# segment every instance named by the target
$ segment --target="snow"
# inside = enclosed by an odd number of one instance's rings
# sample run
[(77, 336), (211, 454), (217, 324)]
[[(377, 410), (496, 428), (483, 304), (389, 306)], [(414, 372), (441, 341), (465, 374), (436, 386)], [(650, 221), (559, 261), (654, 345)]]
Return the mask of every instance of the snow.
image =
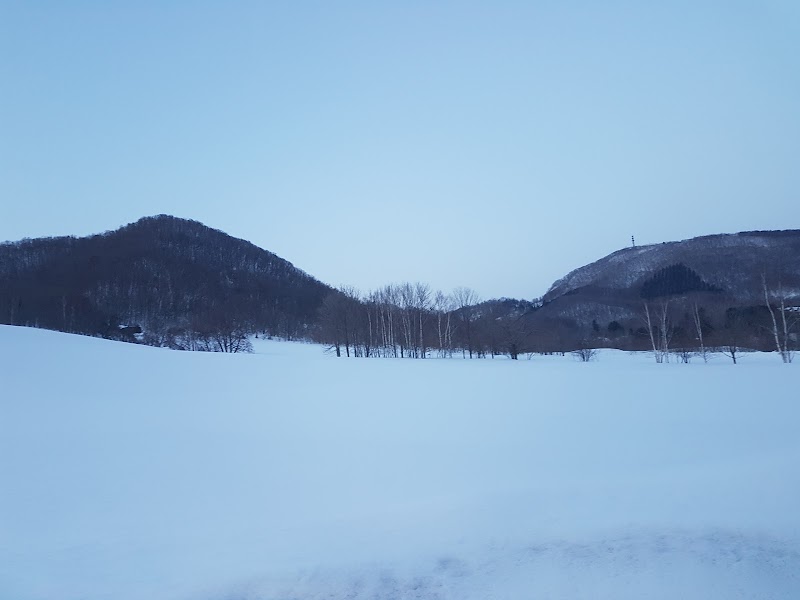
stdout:
[(650, 356), (608, 351), (590, 364), (559, 356), (519, 360), (443, 360), (337, 359), (310, 344), (255, 340), (256, 355), (228, 355), (178, 352), (38, 330), (1, 326), (0, 335), (0, 598), (19, 600), (175, 600), (358, 599), (795, 598), (800, 597), (800, 450), (797, 364), (785, 365), (773, 354), (748, 354), (738, 366), (721, 357), (709, 363), (656, 365)]

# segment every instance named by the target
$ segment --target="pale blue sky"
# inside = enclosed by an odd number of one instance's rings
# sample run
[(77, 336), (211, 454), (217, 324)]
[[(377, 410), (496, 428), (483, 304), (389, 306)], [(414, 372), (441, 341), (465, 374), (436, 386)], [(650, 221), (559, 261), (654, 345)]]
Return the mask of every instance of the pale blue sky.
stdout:
[(164, 213), (196, 219), (279, 254), (325, 282), (369, 288), (399, 280), (423, 280), (438, 288), (469, 285), (483, 296), (535, 297), (566, 272), (628, 244), (633, 233), (641, 244), (744, 229), (800, 228), (800, 2), (280, 2), (0, 2), (0, 240), (48, 235), (85, 234), (112, 229), (145, 215)]

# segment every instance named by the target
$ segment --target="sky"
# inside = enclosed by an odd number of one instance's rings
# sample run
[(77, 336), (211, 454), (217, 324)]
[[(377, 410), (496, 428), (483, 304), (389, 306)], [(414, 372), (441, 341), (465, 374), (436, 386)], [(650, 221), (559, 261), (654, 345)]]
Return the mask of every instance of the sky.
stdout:
[(436, 289), (472, 287), (483, 297), (538, 297), (567, 272), (625, 246), (674, 240), (713, 233), (800, 227), (800, 3), (789, 1), (559, 2), (413, 2), (12, 1), (0, 0), (0, 240), (57, 235), (86, 235), (116, 228), (144, 216), (163, 213), (193, 219), (266, 248), (327, 283), (370, 289), (395, 281), (424, 281)]

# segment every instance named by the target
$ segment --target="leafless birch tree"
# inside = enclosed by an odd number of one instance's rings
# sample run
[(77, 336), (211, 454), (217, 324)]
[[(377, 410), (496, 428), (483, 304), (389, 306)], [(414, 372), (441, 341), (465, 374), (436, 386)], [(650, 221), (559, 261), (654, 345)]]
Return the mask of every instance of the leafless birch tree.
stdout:
[(662, 300), (654, 311), (646, 300), (643, 304), (644, 308), (643, 321), (645, 322), (656, 362), (659, 363), (669, 362), (669, 348), (672, 336), (673, 328), (670, 317), (669, 306), (670, 304), (669, 300)]
[(695, 331), (699, 345), (699, 352), (705, 363), (708, 363), (708, 352), (705, 345), (703, 329), (703, 322), (701, 316), (701, 309), (695, 301), (692, 307), (692, 319), (695, 327)]
[[(779, 280), (777, 291), (771, 291), (768, 287), (766, 275), (762, 273), (762, 281), (765, 303), (770, 315), (772, 324), (771, 331), (777, 351), (784, 363), (792, 363), (794, 352), (791, 346), (790, 333), (797, 321), (787, 316), (786, 295)], [(778, 315), (776, 318), (776, 311)]]

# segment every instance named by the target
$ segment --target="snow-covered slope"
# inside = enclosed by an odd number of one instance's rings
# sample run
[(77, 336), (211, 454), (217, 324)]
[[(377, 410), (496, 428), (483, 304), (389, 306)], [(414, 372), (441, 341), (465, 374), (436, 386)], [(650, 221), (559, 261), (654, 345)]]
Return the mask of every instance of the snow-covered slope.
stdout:
[(514, 361), (335, 359), (316, 346), (259, 341), (255, 355), (182, 353), (30, 329), (0, 326), (0, 598), (18, 600), (224, 600), (353, 598), (357, 599), (800, 598), (800, 458), (798, 368), (769, 355), (748, 355), (736, 367), (720, 358), (710, 364), (655, 365), (646, 357), (607, 352), (595, 363), (577, 363), (567, 356)]
[(681, 262), (698, 273), (704, 280), (724, 291), (730, 297), (744, 301), (761, 298), (761, 273), (769, 275), (773, 283), (780, 281), (787, 287), (800, 293), (800, 230), (787, 230), (711, 235), (684, 240), (622, 249), (588, 265), (576, 269), (554, 283), (544, 297), (547, 302), (589, 286), (595, 290), (602, 290), (605, 296), (624, 298), (626, 292), (630, 291), (638, 299), (638, 286), (658, 270)]

